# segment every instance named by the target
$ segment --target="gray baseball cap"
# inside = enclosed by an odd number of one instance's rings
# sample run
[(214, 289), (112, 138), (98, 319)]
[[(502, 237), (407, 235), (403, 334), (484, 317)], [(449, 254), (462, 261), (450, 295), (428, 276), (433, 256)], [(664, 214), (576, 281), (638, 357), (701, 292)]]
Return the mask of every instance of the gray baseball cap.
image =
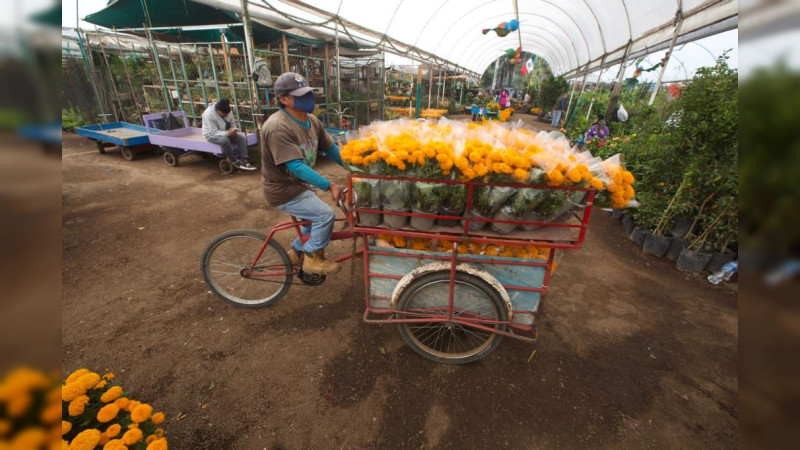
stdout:
[(299, 74), (292, 72), (287, 72), (279, 76), (274, 86), (274, 91), (275, 95), (285, 95), (289, 94), (293, 96), (302, 96), (312, 91), (312, 88), (308, 86), (308, 83), (304, 77)]

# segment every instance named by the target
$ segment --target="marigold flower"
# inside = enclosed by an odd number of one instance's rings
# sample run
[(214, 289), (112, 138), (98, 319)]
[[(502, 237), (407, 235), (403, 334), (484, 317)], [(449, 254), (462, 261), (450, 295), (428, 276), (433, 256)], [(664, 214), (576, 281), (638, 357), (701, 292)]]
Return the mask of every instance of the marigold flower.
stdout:
[(20, 432), (10, 440), (8, 447), (10, 449), (37, 449), (41, 447), (45, 444), (46, 438), (45, 432), (42, 428), (34, 427), (29, 427)]
[[(61, 425), (61, 434), (64, 435), (70, 432), (72, 428), (72, 424), (70, 422), (62, 420)], [(2, 434), (1, 432), (0, 435)]]
[[(120, 386), (113, 386), (102, 394), (100, 398), (101, 402), (108, 403), (117, 400), (122, 395), (123, 391)], [(121, 408), (124, 406), (117, 405)]]
[(125, 408), (128, 412), (132, 412), (134, 409), (140, 405), (142, 403), (136, 400), (130, 400), (128, 404)]
[(61, 389), (61, 397), (62, 401), (69, 402), (73, 400), (77, 397), (86, 393), (86, 389), (80, 385), (76, 383), (68, 383), (70, 384), (63, 385)]
[(76, 398), (70, 402), (68, 408), (68, 412), (70, 416), (75, 417), (80, 415), (84, 413), (85, 406), (89, 401), (89, 397), (85, 395), (81, 395)]
[(45, 407), (40, 416), (41, 421), (46, 424), (53, 424), (58, 422), (62, 417), (62, 408), (61, 401), (57, 403), (53, 403)]
[(127, 428), (128, 429), (130, 430), (131, 429), (139, 428), (139, 424), (137, 423), (132, 423), (128, 425)]
[(69, 450), (69, 444), (66, 440), (62, 439), (61, 442), (61, 450)]
[(5, 412), (9, 417), (19, 417), (27, 412), (31, 403), (31, 396), (25, 392), (15, 393), (14, 396), (6, 399)]
[(69, 450), (93, 450), (99, 442), (101, 433), (96, 429), (87, 429), (78, 434), (70, 443)]
[(109, 441), (103, 446), (103, 450), (127, 450), (128, 448), (123, 442), (121, 439), (113, 439)]
[(168, 450), (168, 447), (166, 439), (162, 438), (161, 438), (152, 442), (148, 445), (146, 450)]
[(130, 446), (137, 443), (143, 439), (143, 434), (141, 430), (137, 428), (126, 431), (122, 438), (123, 443)]
[(100, 389), (104, 388), (107, 384), (107, 380), (103, 379), (100, 380), (94, 387), (94, 389)]
[(110, 372), (103, 375), (103, 377), (104, 379), (109, 380), (109, 381), (114, 379), (115, 378), (115, 374)]
[(165, 420), (165, 415), (162, 411), (157, 413), (153, 414), (151, 418), (151, 422), (156, 425), (160, 424), (161, 423)]
[(68, 376), (65, 381), (65, 384), (69, 384), (75, 382), (79, 378), (85, 374), (87, 374), (91, 371), (85, 368), (80, 368)]
[(100, 377), (97, 373), (90, 372), (85, 374), (79, 378), (76, 382), (87, 390), (91, 389), (100, 381)]
[(107, 435), (103, 433), (100, 435), (100, 439), (98, 443), (98, 446), (103, 446), (108, 442), (109, 442), (111, 438)]
[(105, 434), (112, 438), (116, 437), (121, 431), (121, 425), (116, 423), (109, 426), (104, 433)]
[(104, 406), (98, 411), (97, 416), (97, 420), (102, 423), (106, 423), (114, 419), (117, 415), (119, 411), (119, 407), (112, 403), (111, 403)]
[(126, 409), (127, 411), (127, 408), (130, 402), (130, 400), (124, 397), (123, 397), (115, 400), (114, 399), (114, 404), (115, 404), (121, 409)]

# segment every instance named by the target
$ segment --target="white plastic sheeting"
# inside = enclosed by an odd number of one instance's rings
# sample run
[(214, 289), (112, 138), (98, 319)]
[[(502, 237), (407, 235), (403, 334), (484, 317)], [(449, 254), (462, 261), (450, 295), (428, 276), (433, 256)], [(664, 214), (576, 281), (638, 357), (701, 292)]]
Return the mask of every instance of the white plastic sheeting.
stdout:
[[(376, 33), (361, 32), (345, 23), (338, 25), (343, 37), (372, 42), (401, 55), (412, 47), (437, 56), (450, 63), (480, 74), (507, 49), (516, 49), (521, 43), (523, 50), (534, 53), (545, 59), (557, 74), (571, 74), (613, 65), (622, 60), (666, 48), (681, 20), (680, 34), (685, 37), (680, 43), (736, 28), (738, 16), (738, 0), (516, 0), (521, 30), (500, 38), (493, 31), (483, 36), (481, 29), (492, 28), (515, 17), (515, 0), (250, 0), (251, 12), (260, 8), (283, 18), (309, 22), (306, 26), (328, 33), (337, 23), (328, 19), (337, 15), (353, 25), (359, 25)], [(405, 45), (392, 49), (387, 47), (387, 36)], [(418, 56), (412, 51), (407, 56)]]

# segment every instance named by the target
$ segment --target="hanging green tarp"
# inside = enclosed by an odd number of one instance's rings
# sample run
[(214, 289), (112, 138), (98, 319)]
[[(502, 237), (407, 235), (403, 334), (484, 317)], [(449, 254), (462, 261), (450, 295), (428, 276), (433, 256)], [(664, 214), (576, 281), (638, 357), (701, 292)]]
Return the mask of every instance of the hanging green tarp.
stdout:
[(29, 18), (33, 22), (42, 25), (57, 27), (61, 27), (62, 20), (61, 16), (62, 2), (58, 0), (52, 7), (34, 14)]

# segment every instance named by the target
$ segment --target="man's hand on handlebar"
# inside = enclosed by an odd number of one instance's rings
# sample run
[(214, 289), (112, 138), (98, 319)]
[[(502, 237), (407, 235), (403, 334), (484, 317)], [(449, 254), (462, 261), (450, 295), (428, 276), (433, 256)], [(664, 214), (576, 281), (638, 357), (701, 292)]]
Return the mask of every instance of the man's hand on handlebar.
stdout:
[(328, 190), (334, 203), (337, 204), (342, 196), (343, 192), (341, 188), (337, 185), (335, 183), (331, 182)]

